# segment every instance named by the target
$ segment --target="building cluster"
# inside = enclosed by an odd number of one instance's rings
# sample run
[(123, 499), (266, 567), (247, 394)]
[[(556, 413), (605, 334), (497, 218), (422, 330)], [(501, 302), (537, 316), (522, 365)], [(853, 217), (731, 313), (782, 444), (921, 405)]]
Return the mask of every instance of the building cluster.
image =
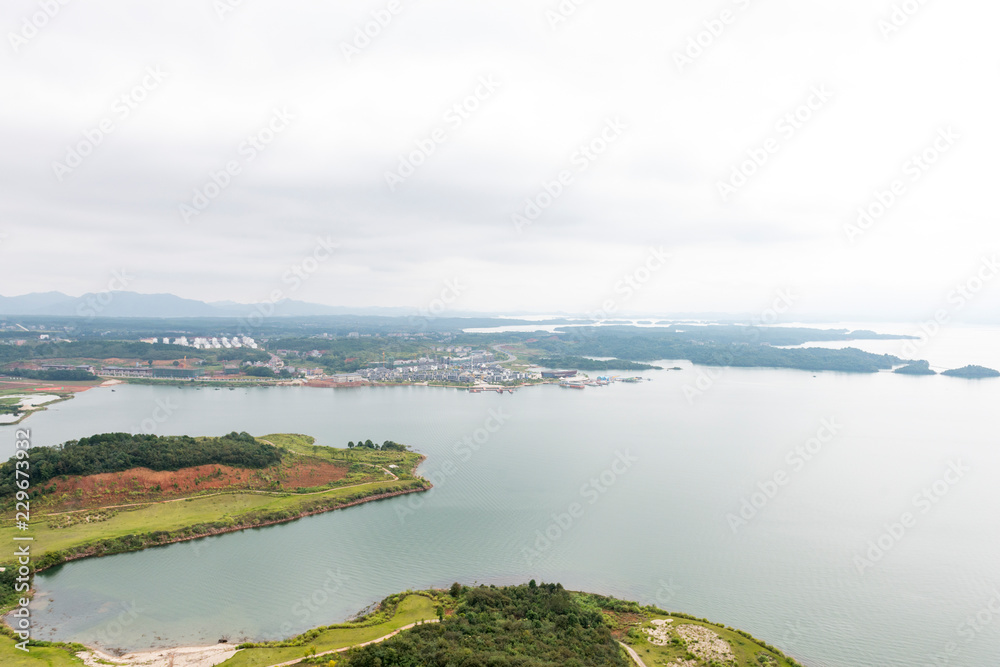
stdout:
[[(335, 377), (338, 381), (345, 382), (357, 381), (362, 379), (374, 382), (442, 382), (461, 384), (502, 384), (522, 381), (528, 378), (527, 374), (505, 368), (496, 362), (493, 354), (482, 350), (475, 351), (465, 348), (469, 355), (460, 357), (450, 356), (433, 359), (423, 357), (413, 360), (396, 360), (391, 367), (380, 365), (360, 370), (357, 374)], [(454, 348), (448, 349), (452, 351), (458, 351)]]
[(258, 345), (254, 339), (246, 336), (220, 337), (194, 337), (190, 340), (185, 336), (172, 338), (167, 337), (142, 339), (141, 342), (153, 344), (159, 343), (170, 344), (199, 349), (247, 348), (258, 349)]

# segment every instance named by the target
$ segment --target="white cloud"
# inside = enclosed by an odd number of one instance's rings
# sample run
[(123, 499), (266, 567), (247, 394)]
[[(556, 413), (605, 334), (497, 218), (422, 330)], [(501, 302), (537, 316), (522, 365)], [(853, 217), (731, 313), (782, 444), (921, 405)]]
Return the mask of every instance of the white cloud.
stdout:
[[(732, 2), (716, 6), (643, 1), (589, 2), (553, 31), (544, 14), (553, 3), (425, 1), (408, 3), (350, 63), (340, 49), (385, 3), (279, 5), (244, 2), (220, 20), (209, 4), (190, 0), (129, 5), (93, 0), (68, 4), (16, 52), (7, 43), (0, 75), (5, 100), (0, 110), (0, 230), (10, 236), (0, 249), (4, 294), (51, 290), (85, 292), (115, 268), (130, 265), (138, 274), (134, 289), (212, 300), (256, 300), (320, 233), (339, 239), (346, 249), (296, 297), (338, 305), (421, 305), (438, 285), (460, 273), (470, 285), (461, 306), (473, 310), (591, 311), (613, 279), (650, 245), (671, 246), (677, 262), (628, 307), (648, 311), (751, 311), (782, 286), (801, 290), (803, 311), (878, 317), (889, 303), (919, 317), (980, 254), (1000, 248), (992, 195), (998, 142), (997, 44), (992, 33), (1000, 8), (983, 0), (927, 4), (888, 40), (877, 29), (893, 2)], [(962, 138), (862, 239), (848, 244), (842, 228), (943, 125), (957, 128)], [(191, 225), (182, 224), (177, 208), (282, 106), (296, 114), (294, 120)], [(572, 160), (574, 152), (616, 115), (628, 121), (629, 129), (524, 232), (517, 235), (509, 217)], [(170, 74), (61, 184), (51, 169), (152, 65)], [(776, 131), (776, 123), (821, 84), (835, 94), (724, 204), (716, 184)], [(383, 174), (439, 126), (447, 135), (412, 177), (390, 193)], [(736, 18), (680, 73), (673, 57), (727, 6)], [(444, 120), (449, 107), (473, 93), (481, 76), (496, 76), (501, 88), (457, 127)], [(38, 3), (20, 0), (7, 2), (3, 31), (17, 33)]]

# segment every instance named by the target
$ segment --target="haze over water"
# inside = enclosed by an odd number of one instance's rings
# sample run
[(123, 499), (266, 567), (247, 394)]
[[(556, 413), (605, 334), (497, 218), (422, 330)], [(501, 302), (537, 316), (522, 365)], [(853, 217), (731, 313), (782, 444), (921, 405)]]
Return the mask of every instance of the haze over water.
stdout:
[[(131, 385), (89, 391), (27, 420), (35, 445), (50, 445), (97, 432), (133, 431), (165, 400), (177, 408), (157, 433), (207, 435), (243, 429), (252, 433), (299, 432), (315, 436), (319, 444), (342, 446), (350, 439), (397, 440), (428, 455), (421, 473), (438, 481), (431, 493), (383, 501), (280, 525), (122, 555), (71, 563), (36, 577), (39, 637), (129, 649), (284, 636), (343, 619), (386, 595), (410, 588), (466, 583), (513, 583), (535, 579), (660, 605), (742, 628), (812, 666), (860, 667), (925, 665), (953, 641), (958, 648), (949, 665), (993, 665), (1000, 650), (1000, 618), (974, 632), (964, 623), (997, 597), (1000, 581), (999, 456), (992, 415), (1000, 397), (1000, 381), (753, 369), (713, 369), (670, 361), (684, 370), (645, 372), (651, 382), (574, 391), (548, 385), (502, 395), (420, 387), (329, 390), (302, 388), (185, 389)], [(954, 343), (934, 342), (942, 358), (967, 354), (987, 366), (993, 351), (974, 343), (1000, 334), (990, 329), (987, 336), (954, 334)], [(859, 572), (857, 561), (908, 511), (916, 521), (875, 563)], [(789, 480), (735, 531), (731, 517), (778, 472)], [(537, 538), (574, 502), (585, 510), (549, 547)], [(634, 460), (601, 494), (582, 489), (620, 460)], [(502, 415), (505, 423), (476, 450), (455, 444), (476, 436), (491, 415)], [(807, 460), (801, 449), (827, 423), (835, 435)], [(716, 376), (699, 396), (684, 396), (702, 372)], [(935, 485), (947, 491), (932, 503), (914, 498)]]

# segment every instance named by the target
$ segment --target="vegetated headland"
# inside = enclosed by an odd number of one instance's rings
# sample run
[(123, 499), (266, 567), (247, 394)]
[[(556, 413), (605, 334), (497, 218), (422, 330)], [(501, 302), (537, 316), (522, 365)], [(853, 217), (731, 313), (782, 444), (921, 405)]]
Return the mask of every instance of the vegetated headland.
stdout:
[[(258, 438), (235, 432), (219, 437), (158, 436), (117, 433), (95, 435), (52, 447), (31, 447), (28, 485), (24, 485), (22, 460), (15, 456), (0, 466), (0, 539), (10, 541), (19, 534), (17, 512), (30, 513), (33, 573), (76, 559), (126, 552), (228, 532), (275, 524), (376, 500), (427, 490), (431, 484), (414, 473), (424, 456), (390, 440), (379, 445), (367, 440), (342, 449), (316, 445), (312, 436), (279, 433)], [(12, 553), (0, 559), (0, 612), (10, 609), (20, 595), (16, 588), (17, 564)]]
[[(282, 641), (254, 642), (126, 654), (109, 646), (94, 650), (77, 644), (44, 644), (18, 664), (27, 667), (77, 664), (161, 667), (171, 664), (180, 655), (189, 667), (267, 667), (290, 664), (350, 667), (444, 667), (457, 664), (532, 667), (616, 667), (668, 665), (687, 667), (802, 667), (797, 661), (745, 632), (688, 615), (595, 594), (568, 591), (559, 584), (537, 583), (533, 580), (526, 585), (469, 587), (456, 583), (446, 590), (408, 591), (390, 596), (349, 622), (320, 627)], [(14, 658), (12, 640), (0, 636), (0, 659)]]

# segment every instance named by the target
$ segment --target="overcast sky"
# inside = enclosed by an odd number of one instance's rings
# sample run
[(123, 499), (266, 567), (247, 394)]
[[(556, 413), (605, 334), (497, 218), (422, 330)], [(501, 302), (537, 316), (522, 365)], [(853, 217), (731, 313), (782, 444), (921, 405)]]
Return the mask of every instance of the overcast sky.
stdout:
[[(882, 319), (931, 317), (939, 307), (981, 316), (1000, 311), (1000, 284), (987, 260), (1000, 250), (997, 203), (1000, 46), (995, 33), (1000, 5), (984, 0), (916, 3), (891, 0), (666, 2), (662, 0), (572, 1), (271, 2), (244, 0), (145, 2), (4, 0), (0, 82), (0, 295), (52, 290), (75, 294), (121, 287), (148, 293), (167, 292), (203, 300), (261, 301), (273, 294), (331, 305), (426, 307), (444, 294), (454, 310), (598, 313), (610, 304), (617, 313), (758, 312), (789, 291), (794, 297), (789, 319), (811, 314)], [(952, 290), (972, 278), (970, 297), (959, 306)], [(858, 226), (859, 206), (877, 213), (885, 212)], [(931, 164), (907, 162), (924, 153)]]

